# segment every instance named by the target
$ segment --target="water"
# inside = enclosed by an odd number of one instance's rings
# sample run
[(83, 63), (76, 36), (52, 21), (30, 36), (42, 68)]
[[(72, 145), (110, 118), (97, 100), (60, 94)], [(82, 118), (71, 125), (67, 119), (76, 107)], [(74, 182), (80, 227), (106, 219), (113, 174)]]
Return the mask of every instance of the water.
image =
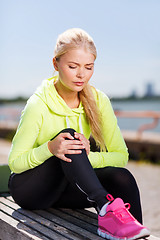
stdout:
[(0, 122), (4, 122), (4, 121), (8, 122), (11, 121), (17, 123), (19, 122), (20, 118), (21, 112), (23, 109), (26, 103), (21, 103), (21, 102), (19, 103), (12, 103), (0, 104)]
[[(132, 101), (127, 100), (125, 101), (111, 101), (112, 103), (113, 109), (117, 110), (130, 111), (160, 111), (160, 100), (153, 100), (155, 101), (147, 100), (143, 100)], [(20, 114), (25, 105), (25, 103), (13, 103), (11, 104), (6, 104), (0, 105), (0, 121), (7, 121), (11, 120), (15, 122), (19, 122)], [(153, 120), (149, 118), (148, 119), (142, 118), (144, 119), (138, 118), (118, 118), (118, 124), (121, 130), (136, 130), (142, 125), (147, 123), (151, 123)], [(159, 118), (159, 123), (157, 127), (149, 131), (160, 132), (160, 120)]]
[[(135, 100), (137, 101), (131, 100), (128, 100), (124, 101), (111, 101), (112, 103), (113, 109), (117, 110), (130, 111), (159, 111), (160, 113), (160, 100)], [(121, 129), (130, 130), (137, 130), (141, 125), (150, 123), (154, 122), (152, 118), (118, 118), (118, 124)], [(151, 129), (148, 131), (160, 132), (160, 120), (159, 118), (159, 122), (156, 128), (152, 129)]]

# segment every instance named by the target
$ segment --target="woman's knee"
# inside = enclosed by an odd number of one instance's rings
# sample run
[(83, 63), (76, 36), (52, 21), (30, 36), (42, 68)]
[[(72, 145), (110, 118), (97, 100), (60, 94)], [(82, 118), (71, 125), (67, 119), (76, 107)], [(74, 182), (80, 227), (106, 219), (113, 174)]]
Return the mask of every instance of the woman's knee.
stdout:
[(65, 128), (67, 129), (64, 129), (58, 134), (62, 133), (66, 133), (64, 132), (70, 133), (73, 137), (74, 135), (74, 134), (76, 131), (74, 129), (70, 128)]
[(62, 133), (67, 133), (65, 132), (70, 133), (74, 138), (74, 133), (77, 132), (73, 129), (71, 128), (66, 128), (62, 130), (58, 133), (58, 134), (51, 139), (52, 140), (58, 136), (58, 135)]
[(124, 168), (116, 168), (115, 173), (114, 175), (113, 173), (113, 178), (114, 178), (113, 180), (115, 184), (115, 185), (120, 186), (118, 187), (127, 191), (127, 192), (131, 191), (136, 192), (138, 191), (138, 187), (135, 179), (131, 172), (128, 169)]
[(130, 171), (128, 169), (124, 168), (117, 168), (117, 173), (115, 173), (115, 177), (117, 181), (118, 182), (124, 184), (128, 184), (126, 185), (131, 184), (135, 184), (136, 182), (135, 178), (134, 177)]
[(134, 186), (138, 186), (136, 185), (136, 181), (134, 177), (131, 172), (127, 169), (126, 168), (112, 167), (107, 167), (105, 168), (96, 170), (96, 173), (98, 177), (102, 183), (104, 185), (110, 187), (110, 186), (113, 187), (124, 188), (128, 188), (128, 189), (134, 185)]

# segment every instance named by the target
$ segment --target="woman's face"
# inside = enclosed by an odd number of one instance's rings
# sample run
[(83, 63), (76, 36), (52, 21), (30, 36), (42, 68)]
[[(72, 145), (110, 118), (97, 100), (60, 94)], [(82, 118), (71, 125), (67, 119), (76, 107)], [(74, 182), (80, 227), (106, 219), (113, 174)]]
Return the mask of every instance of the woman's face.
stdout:
[(90, 79), (94, 71), (94, 63), (95, 59), (94, 55), (87, 51), (83, 48), (78, 48), (80, 49), (74, 49), (70, 50), (66, 53), (60, 57), (58, 61), (53, 60), (54, 65), (55, 69), (59, 72), (59, 78), (58, 83), (64, 90), (74, 92), (78, 92), (82, 90), (86, 85)]

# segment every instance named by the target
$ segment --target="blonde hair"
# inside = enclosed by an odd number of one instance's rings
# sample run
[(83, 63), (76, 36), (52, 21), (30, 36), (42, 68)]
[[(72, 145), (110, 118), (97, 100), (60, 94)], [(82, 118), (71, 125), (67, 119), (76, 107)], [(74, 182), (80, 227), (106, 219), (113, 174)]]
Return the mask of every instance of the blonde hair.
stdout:
[[(61, 56), (67, 52), (72, 49), (77, 49), (75, 48), (83, 47), (95, 56), (95, 60), (97, 56), (97, 53), (95, 45), (93, 40), (89, 35), (88, 33), (81, 29), (77, 28), (73, 28), (66, 31), (60, 35), (59, 36), (57, 40), (54, 52), (54, 56), (57, 61)], [(102, 130), (102, 126), (100, 112), (97, 105), (95, 100), (93, 94), (91, 87), (88, 83), (79, 94), (80, 99), (82, 102), (86, 114), (91, 130), (92, 134), (95, 140), (97, 145), (99, 146), (101, 150), (105, 150), (105, 146), (103, 136)]]

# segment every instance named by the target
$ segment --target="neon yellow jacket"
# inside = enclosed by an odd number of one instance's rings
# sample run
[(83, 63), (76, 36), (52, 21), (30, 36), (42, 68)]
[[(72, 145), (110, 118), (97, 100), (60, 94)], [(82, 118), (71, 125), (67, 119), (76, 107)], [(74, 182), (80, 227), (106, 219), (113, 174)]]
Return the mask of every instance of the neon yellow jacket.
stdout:
[[(43, 81), (42, 85), (37, 90), (30, 98), (27, 103), (25, 108), (22, 112), (20, 122), (12, 142), (12, 145), (9, 156), (9, 166), (12, 172), (16, 173), (20, 173), (33, 168), (41, 164), (53, 155), (48, 148), (48, 141), (51, 139), (64, 128), (70, 127), (74, 129), (78, 132), (83, 132), (84, 136), (89, 139), (91, 133), (82, 104), (80, 103), (79, 107), (74, 109), (69, 108), (65, 102), (60, 96), (56, 90), (53, 84), (57, 77), (54, 77)], [(101, 168), (107, 166), (118, 166), (122, 167), (126, 165), (128, 160), (128, 152), (119, 128), (117, 124), (117, 120), (115, 116), (110, 102), (107, 96), (101, 91), (93, 89), (93, 93), (95, 97), (98, 106), (102, 115), (103, 127), (103, 131), (108, 152), (89, 152), (89, 159), (94, 169), (95, 168)]]

